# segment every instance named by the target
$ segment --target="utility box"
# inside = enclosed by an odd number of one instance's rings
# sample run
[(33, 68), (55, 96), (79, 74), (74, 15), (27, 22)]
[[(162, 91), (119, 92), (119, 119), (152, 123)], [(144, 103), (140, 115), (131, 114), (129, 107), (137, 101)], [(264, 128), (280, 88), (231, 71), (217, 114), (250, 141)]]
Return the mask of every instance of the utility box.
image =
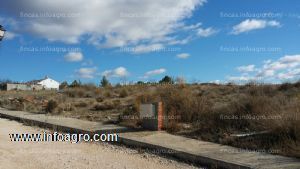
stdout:
[(140, 117), (142, 120), (142, 127), (146, 129), (159, 131), (160, 129), (161, 131), (164, 125), (164, 119), (163, 106), (162, 102), (155, 102), (157, 103), (147, 104), (142, 104), (140, 107)]

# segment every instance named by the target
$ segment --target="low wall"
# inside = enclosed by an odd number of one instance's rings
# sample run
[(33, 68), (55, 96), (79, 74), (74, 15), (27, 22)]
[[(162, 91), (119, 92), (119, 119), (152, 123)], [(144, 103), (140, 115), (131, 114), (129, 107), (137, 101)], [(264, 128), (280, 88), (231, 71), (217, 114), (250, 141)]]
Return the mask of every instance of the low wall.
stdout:
[(32, 90), (42, 90), (43, 88), (43, 86), (42, 85), (38, 85), (24, 84), (6, 84), (6, 89), (7, 91), (16, 90), (23, 90), (27, 91)]

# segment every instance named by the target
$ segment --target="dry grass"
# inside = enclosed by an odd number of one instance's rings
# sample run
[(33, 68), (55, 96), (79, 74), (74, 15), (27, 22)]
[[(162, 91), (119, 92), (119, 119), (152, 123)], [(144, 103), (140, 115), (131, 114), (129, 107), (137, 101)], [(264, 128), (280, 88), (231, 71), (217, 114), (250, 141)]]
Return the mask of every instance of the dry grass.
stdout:
[(57, 108), (58, 104), (56, 101), (52, 100), (50, 100), (47, 104), (47, 105), (45, 109), (45, 111), (49, 113), (53, 113), (56, 108)]
[[(291, 84), (287, 83), (280, 85), (263, 85), (252, 83), (240, 86), (232, 84), (224, 85), (214, 85), (210, 84), (196, 85), (137, 85), (97, 88), (91, 85), (88, 85), (77, 88), (69, 88), (60, 93), (53, 91), (45, 91), (23, 92), (18, 91), (4, 92), (0, 92), (0, 106), (18, 110), (24, 110), (32, 112), (47, 112), (60, 115), (94, 121), (105, 121), (115, 115), (119, 115), (119, 121), (123, 124), (133, 127), (139, 127), (140, 123), (138, 110), (141, 103), (146, 103), (158, 101), (163, 101), (165, 107), (165, 111), (168, 117), (176, 117), (168, 119), (168, 124), (166, 128), (169, 132), (177, 134), (182, 134), (189, 137), (231, 145), (251, 149), (259, 149), (278, 150), (277, 153), (291, 156), (300, 157), (300, 152), (299, 148), (300, 140), (300, 83)], [(268, 131), (267, 134), (243, 138), (229, 137), (232, 134), (255, 132), (261, 131)], [(54, 109), (48, 110), (49, 106), (50, 100), (55, 100), (57, 104)]]
[[(165, 105), (165, 111), (170, 116), (180, 117), (175, 119), (169, 119), (167, 130), (172, 133), (183, 134), (189, 137), (231, 145), (244, 148), (259, 150), (265, 149), (275, 153), (297, 157), (300, 157), (300, 85), (298, 83), (294, 84), (270, 85), (248, 84), (243, 86), (229, 85), (203, 85), (169, 86), (163, 86), (157, 87), (157, 92), (146, 92), (137, 98), (142, 102), (146, 102), (157, 101), (158, 97)], [(231, 137), (230, 135), (235, 134), (256, 132), (267, 131), (267, 134), (250, 137), (240, 138)], [(187, 124), (191, 125), (190, 129), (186, 130), (179, 124)]]

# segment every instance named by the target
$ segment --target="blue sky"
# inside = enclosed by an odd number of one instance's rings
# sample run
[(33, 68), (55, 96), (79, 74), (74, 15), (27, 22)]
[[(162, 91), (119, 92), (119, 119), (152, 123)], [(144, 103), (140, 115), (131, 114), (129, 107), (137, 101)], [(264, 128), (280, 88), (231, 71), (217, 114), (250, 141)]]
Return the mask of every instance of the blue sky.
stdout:
[(93, 82), (98, 83), (103, 75), (107, 76), (112, 82), (119, 82), (152, 81), (161, 79), (165, 75), (176, 77), (182, 77), (189, 82), (227, 82), (231, 81), (242, 82), (257, 80), (268, 82), (280, 82), (300, 80), (300, 2), (296, 0), (229, 0), (225, 3), (218, 0), (166, 0), (162, 2), (158, 0), (114, 0), (106, 2), (100, 2), (96, 0), (76, 0), (72, 1), (58, 0), (25, 0), (21, 2), (15, 0), (11, 0), (0, 5), (0, 22), (7, 30), (5, 38), (0, 45), (0, 79), (9, 79), (19, 81), (25, 81), (42, 78), (47, 75), (60, 82), (65, 80), (70, 82), (76, 79), (86, 82)]

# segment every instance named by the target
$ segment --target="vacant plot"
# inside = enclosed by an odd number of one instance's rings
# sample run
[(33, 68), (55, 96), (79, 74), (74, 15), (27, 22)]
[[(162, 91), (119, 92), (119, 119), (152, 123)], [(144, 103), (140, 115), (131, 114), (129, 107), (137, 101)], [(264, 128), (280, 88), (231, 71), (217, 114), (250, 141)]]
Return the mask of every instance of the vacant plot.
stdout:
[(246, 148), (260, 151), (265, 150), (277, 154), (300, 157), (300, 83), (275, 85), (249, 83), (245, 85), (239, 85), (229, 84), (225, 85), (207, 84), (179, 84), (175, 85), (167, 84), (152, 84), (132, 85), (100, 88), (90, 85), (84, 85), (73, 88), (67, 88), (59, 92), (53, 91), (45, 91), (25, 92), (19, 91), (1, 92), (0, 97), (0, 106), (11, 109), (28, 111), (38, 113), (47, 113), (95, 121), (103, 121), (109, 123), (116, 123), (133, 127), (140, 127), (140, 121), (138, 117), (139, 104), (144, 103), (158, 101), (163, 101), (165, 112), (168, 117), (177, 117), (167, 119), (168, 123), (165, 127), (167, 131), (176, 134), (184, 135), (188, 137)]

